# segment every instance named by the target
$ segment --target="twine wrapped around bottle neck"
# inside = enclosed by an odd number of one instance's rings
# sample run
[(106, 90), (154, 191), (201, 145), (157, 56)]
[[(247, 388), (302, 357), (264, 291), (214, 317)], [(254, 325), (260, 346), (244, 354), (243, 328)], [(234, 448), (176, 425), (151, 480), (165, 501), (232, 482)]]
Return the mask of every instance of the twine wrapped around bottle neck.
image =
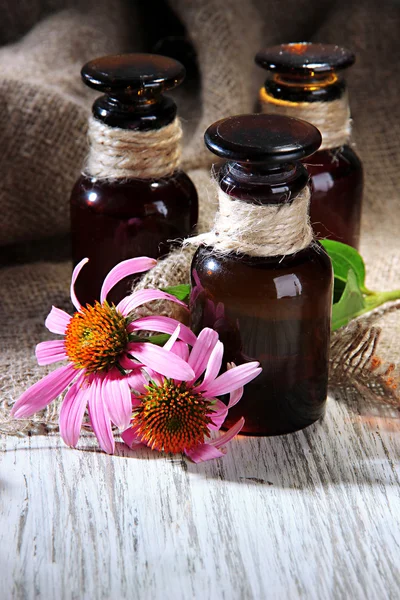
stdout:
[(351, 126), (350, 111), (347, 91), (338, 99), (332, 101), (306, 102), (292, 102), (275, 98), (269, 94), (263, 86), (260, 91), (260, 97), (261, 109), (263, 113), (276, 114), (298, 118), (308, 122), (318, 128), (322, 136), (322, 143), (319, 150), (339, 148), (348, 143), (351, 135)]
[(146, 179), (158, 179), (170, 175), (179, 167), (181, 155), (181, 147), (182, 129), (179, 119), (175, 119), (168, 125), (157, 130), (145, 131), (135, 131), (109, 126), (90, 116), (88, 133), (90, 148), (84, 173), (95, 178), (110, 180), (135, 178)]
[(292, 201), (281, 204), (256, 204), (233, 197), (218, 189), (219, 210), (216, 215), (213, 229), (209, 232), (185, 240), (184, 245), (204, 245), (213, 247), (213, 250), (220, 254), (238, 253), (256, 257), (282, 256), (295, 253), (309, 246), (314, 238), (308, 212), (310, 197), (310, 190), (307, 185)]

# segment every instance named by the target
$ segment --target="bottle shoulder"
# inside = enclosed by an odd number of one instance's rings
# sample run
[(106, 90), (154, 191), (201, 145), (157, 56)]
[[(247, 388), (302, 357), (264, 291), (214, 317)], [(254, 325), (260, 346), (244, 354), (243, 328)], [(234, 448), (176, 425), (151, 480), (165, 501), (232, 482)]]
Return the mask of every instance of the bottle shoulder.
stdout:
[(169, 205), (175, 205), (181, 203), (192, 205), (197, 203), (197, 191), (192, 181), (184, 171), (178, 169), (171, 176), (156, 180), (137, 179), (111, 180), (98, 179), (82, 174), (77, 180), (71, 192), (71, 204), (96, 210), (108, 211), (119, 210), (125, 211), (134, 210), (141, 206), (159, 205), (160, 202)]
[(305, 283), (318, 281), (331, 283), (332, 275), (332, 267), (330, 259), (326, 252), (319, 242), (313, 242), (310, 246), (292, 255), (272, 257), (254, 257), (233, 254), (226, 256), (222, 256), (214, 252), (212, 248), (206, 247), (200, 247), (193, 258), (192, 267), (192, 276), (194, 270), (199, 280), (208, 285), (224, 286), (224, 284), (248, 287), (262, 286), (280, 277), (290, 277), (295, 276), (298, 280)]
[(345, 173), (355, 173), (362, 177), (363, 170), (362, 163), (360, 159), (353, 148), (348, 145), (344, 145), (343, 147), (339, 148), (320, 150), (305, 160), (307, 169), (312, 175), (316, 172)]
[(202, 248), (197, 251), (192, 262), (191, 276), (192, 288), (190, 300), (192, 323), (196, 323), (204, 311), (216, 318), (227, 311), (233, 314), (245, 314), (250, 318), (275, 320), (279, 314), (279, 319), (302, 319), (306, 317), (312, 319), (317, 314), (330, 314), (332, 294), (333, 275), (331, 261), (322, 247), (317, 243), (289, 257), (272, 257), (263, 259), (247, 257), (218, 257), (213, 255), (209, 248)]

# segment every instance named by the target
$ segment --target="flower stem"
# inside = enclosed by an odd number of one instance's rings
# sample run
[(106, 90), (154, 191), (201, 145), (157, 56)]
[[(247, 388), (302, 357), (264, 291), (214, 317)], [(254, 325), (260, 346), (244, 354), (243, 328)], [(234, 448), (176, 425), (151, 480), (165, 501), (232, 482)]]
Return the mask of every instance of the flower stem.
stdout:
[(381, 305), (387, 302), (398, 300), (400, 299), (400, 289), (390, 291), (382, 292), (374, 292), (367, 296), (365, 300), (369, 310), (376, 308)]

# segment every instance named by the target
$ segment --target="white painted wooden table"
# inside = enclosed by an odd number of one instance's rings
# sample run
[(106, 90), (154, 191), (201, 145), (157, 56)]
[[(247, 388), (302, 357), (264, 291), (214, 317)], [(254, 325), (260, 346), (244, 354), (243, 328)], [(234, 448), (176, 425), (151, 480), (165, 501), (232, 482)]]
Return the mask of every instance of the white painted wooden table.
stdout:
[(138, 599), (142, 600), (239, 599), (400, 599), (400, 496), (398, 464), (400, 439), (400, 420), (394, 411), (368, 406), (349, 392), (346, 399), (330, 399), (324, 421), (294, 435), (271, 438), (239, 438), (231, 444), (226, 458), (197, 466), (179, 457), (164, 457), (146, 450), (133, 452), (120, 444), (117, 456), (109, 457), (97, 451), (91, 439), (84, 439), (81, 451), (66, 448), (58, 437), (3, 438), (0, 459), (0, 558), (1, 562), (0, 599)]

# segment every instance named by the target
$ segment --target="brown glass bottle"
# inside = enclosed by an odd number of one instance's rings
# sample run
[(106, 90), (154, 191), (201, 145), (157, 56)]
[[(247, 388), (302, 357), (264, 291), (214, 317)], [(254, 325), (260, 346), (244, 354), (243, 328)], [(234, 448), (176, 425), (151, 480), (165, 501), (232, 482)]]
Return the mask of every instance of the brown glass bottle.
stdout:
[[(111, 268), (123, 260), (139, 256), (159, 257), (168, 252), (173, 241), (192, 234), (198, 218), (198, 202), (196, 190), (190, 178), (179, 168), (169, 175), (158, 178), (136, 178), (110, 179), (94, 177), (83, 173), (74, 186), (71, 196), (71, 227), (73, 260), (76, 265), (84, 256), (90, 259), (76, 285), (78, 299), (84, 304), (99, 299), (101, 286), (105, 276)], [(172, 123), (176, 116), (176, 106), (172, 99), (164, 96), (163, 92), (181, 83), (185, 74), (184, 67), (175, 60), (156, 55), (133, 54), (104, 57), (87, 63), (82, 70), (82, 78), (87, 85), (106, 94), (96, 100), (93, 106), (93, 117), (110, 127), (142, 132), (158, 130)], [(116, 303), (128, 292), (133, 280), (125, 279), (112, 290), (110, 298)]]
[[(255, 360), (260, 361), (263, 371), (257, 378), (245, 386), (242, 400), (230, 410), (225, 426), (231, 426), (243, 415), (246, 422), (242, 432), (251, 435), (275, 435), (287, 433), (306, 427), (324, 414), (327, 392), (332, 286), (332, 270), (329, 258), (317, 241), (298, 252), (285, 256), (253, 257), (236, 252), (223, 256), (211, 247), (199, 247), (192, 263), (191, 320), (195, 332), (206, 326), (216, 328), (225, 347), (224, 361), (239, 364)], [(290, 202), (307, 184), (308, 174), (299, 160), (317, 149), (321, 139), (317, 130), (307, 123), (284, 117), (265, 115), (244, 115), (223, 120), (210, 127), (205, 134), (206, 145), (216, 154), (230, 161), (219, 171), (218, 184), (226, 194), (254, 204), (280, 204)]]
[[(261, 50), (256, 57), (256, 63), (271, 73), (260, 92), (262, 111), (302, 118), (314, 124), (321, 130), (323, 142), (321, 149), (306, 161), (311, 178), (312, 195), (309, 214), (317, 237), (334, 239), (358, 248), (359, 242), (363, 187), (363, 175), (361, 162), (347, 142), (345, 133), (341, 144), (335, 142), (335, 136), (329, 136), (317, 116), (315, 109), (334, 107), (333, 102), (341, 99), (348, 110), (346, 83), (340, 75), (340, 71), (352, 65), (355, 59), (354, 54), (343, 48), (333, 45), (307, 43), (305, 42), (279, 45)], [(340, 113), (339, 121), (344, 121), (338, 128), (345, 127), (350, 114)], [(332, 119), (331, 124), (335, 128), (336, 123)], [(303, 111), (306, 105), (306, 118)]]

